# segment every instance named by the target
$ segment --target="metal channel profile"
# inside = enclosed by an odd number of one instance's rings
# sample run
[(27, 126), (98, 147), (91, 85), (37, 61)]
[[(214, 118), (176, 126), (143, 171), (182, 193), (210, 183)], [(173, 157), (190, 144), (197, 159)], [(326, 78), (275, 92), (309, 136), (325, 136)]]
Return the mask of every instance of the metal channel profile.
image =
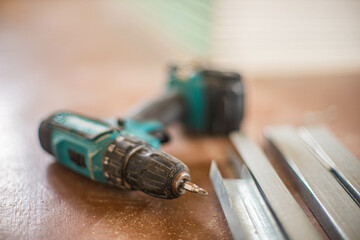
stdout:
[(272, 210), (283, 230), (285, 232), (289, 239), (297, 239), (301, 240), (306, 239), (320, 239), (319, 235), (291, 194), (287, 189), (279, 177), (266, 156), (261, 149), (257, 146), (255, 142), (245, 135), (237, 132), (235, 132), (229, 135), (234, 146), (256, 181), (268, 205)]
[(323, 166), (327, 168), (336, 177), (339, 182), (348, 192), (360, 207), (360, 161), (338, 140), (336, 138), (326, 127), (302, 127), (298, 129), (298, 134), (316, 156)]
[[(254, 239), (258, 240), (263, 239), (270, 239), (277, 240), (286, 239), (263, 199), (255, 183), (249, 174), (244, 173), (245, 178), (239, 179), (223, 179), (220, 172), (217, 167), (216, 163), (212, 161), (210, 172), (210, 177), (226, 217), (233, 236), (237, 240)], [(241, 169), (246, 171), (246, 166)]]
[(297, 185), (303, 198), (327, 233), (330, 239), (360, 239), (360, 209), (357, 205), (329, 171), (325, 168), (322, 165), (302, 140), (294, 127), (288, 126), (281, 126), (277, 127), (270, 127), (265, 130), (265, 136), (269, 144), (268, 145), (273, 154), (280, 160), (284, 162)]

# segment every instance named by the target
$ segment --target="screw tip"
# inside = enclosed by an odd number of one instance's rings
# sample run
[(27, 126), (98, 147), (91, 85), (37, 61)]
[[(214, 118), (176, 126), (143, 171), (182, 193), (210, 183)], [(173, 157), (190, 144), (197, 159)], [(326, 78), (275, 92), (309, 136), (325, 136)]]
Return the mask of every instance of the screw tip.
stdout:
[(208, 194), (207, 190), (203, 189), (205, 188), (202, 188), (195, 184), (189, 181), (186, 181), (183, 186), (183, 188), (187, 191), (194, 193), (196, 193), (203, 196), (209, 195)]

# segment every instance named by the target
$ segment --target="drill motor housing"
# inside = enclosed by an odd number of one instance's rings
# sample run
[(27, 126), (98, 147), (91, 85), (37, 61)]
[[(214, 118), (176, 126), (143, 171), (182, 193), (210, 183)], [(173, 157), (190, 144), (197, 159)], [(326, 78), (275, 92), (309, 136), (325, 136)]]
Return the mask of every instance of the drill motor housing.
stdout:
[(186, 124), (190, 130), (200, 133), (215, 134), (227, 134), (240, 128), (240, 124), (244, 114), (244, 88), (241, 77), (238, 73), (217, 71), (213, 70), (201, 69), (195, 70), (186, 77), (183, 77), (177, 73), (180, 71), (176, 65), (170, 69), (170, 79), (168, 85), (169, 91), (178, 91), (183, 97), (186, 103), (186, 109), (184, 119)]

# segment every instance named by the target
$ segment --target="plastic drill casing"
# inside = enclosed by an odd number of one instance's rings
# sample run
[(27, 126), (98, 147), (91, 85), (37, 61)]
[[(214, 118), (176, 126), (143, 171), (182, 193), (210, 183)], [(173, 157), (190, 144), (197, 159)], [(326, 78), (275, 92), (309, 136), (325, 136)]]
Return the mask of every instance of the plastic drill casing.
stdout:
[(39, 130), (39, 135), (41, 144), (46, 151), (54, 155), (58, 161), (70, 168), (94, 180), (106, 182), (103, 172), (102, 161), (108, 146), (119, 136), (130, 133), (152, 144), (156, 148), (160, 148), (160, 141), (143, 131), (155, 129), (161, 125), (157, 126), (150, 123), (144, 125), (130, 121), (126, 123), (127, 128), (120, 131), (120, 129), (114, 125), (101, 120), (93, 119), (76, 114), (65, 112), (60, 112), (51, 116), (42, 123)]
[[(66, 112), (60, 112), (51, 116), (42, 122), (39, 129), (39, 136), (42, 147), (64, 165), (73, 170), (93, 180), (132, 190), (140, 190), (152, 196), (168, 199), (176, 198), (184, 194), (184, 191), (179, 191), (179, 185), (185, 180), (190, 180), (188, 167), (176, 158), (162, 151), (155, 149), (160, 147), (160, 141), (150, 133), (161, 130), (162, 125), (155, 122), (135, 122), (131, 120), (119, 121), (111, 120), (103, 121), (82, 116), (77, 114)], [(179, 178), (180, 175), (184, 177)]]
[(195, 132), (213, 134), (226, 134), (239, 129), (244, 115), (244, 93), (245, 95), (244, 86), (241, 77), (238, 73), (217, 71), (202, 69), (194, 69), (184, 76), (179, 73), (179, 68), (175, 66), (170, 69), (168, 88), (168, 92), (176, 92), (183, 100), (186, 106), (184, 119), (188, 128)]

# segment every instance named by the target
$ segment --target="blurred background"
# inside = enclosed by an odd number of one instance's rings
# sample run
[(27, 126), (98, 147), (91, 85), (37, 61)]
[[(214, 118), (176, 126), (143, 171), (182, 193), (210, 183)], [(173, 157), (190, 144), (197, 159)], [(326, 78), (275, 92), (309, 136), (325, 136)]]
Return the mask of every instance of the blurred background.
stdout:
[(150, 64), (157, 61), (203, 58), (219, 66), (241, 71), (244, 75), (253, 77), (291, 75), (320, 75), (356, 73), (360, 72), (360, 2), (351, 0), (311, 1), (297, 0), (293, 1), (279, 0), (266, 1), (260, 0), (244, 0), (240, 1), (228, 0), (177, 1), (145, 0), (126, 1), (120, 0), (90, 1), (28, 1), (1, 1), (0, 16), (1, 31), (0, 38), (1, 56), (5, 56), (4, 51), (10, 51), (14, 60), (18, 55), (27, 56), (26, 61), (23, 56), (21, 61), (50, 65), (54, 62), (65, 67), (70, 67), (73, 62), (82, 62), (104, 67), (109, 62), (115, 62), (124, 59), (129, 63), (141, 61)]
[(250, 0), (234, 1), (230, 0), (186, 1), (145, 1), (135, 1), (140, 12), (152, 20), (157, 27), (179, 44), (189, 50), (190, 55), (205, 57), (218, 66), (242, 70), (244, 74), (258, 76), (289, 74), (301, 75), (350, 73), (359, 72), (360, 66), (360, 1), (296, 1), (274, 0), (270, 1), (256, 0)]

